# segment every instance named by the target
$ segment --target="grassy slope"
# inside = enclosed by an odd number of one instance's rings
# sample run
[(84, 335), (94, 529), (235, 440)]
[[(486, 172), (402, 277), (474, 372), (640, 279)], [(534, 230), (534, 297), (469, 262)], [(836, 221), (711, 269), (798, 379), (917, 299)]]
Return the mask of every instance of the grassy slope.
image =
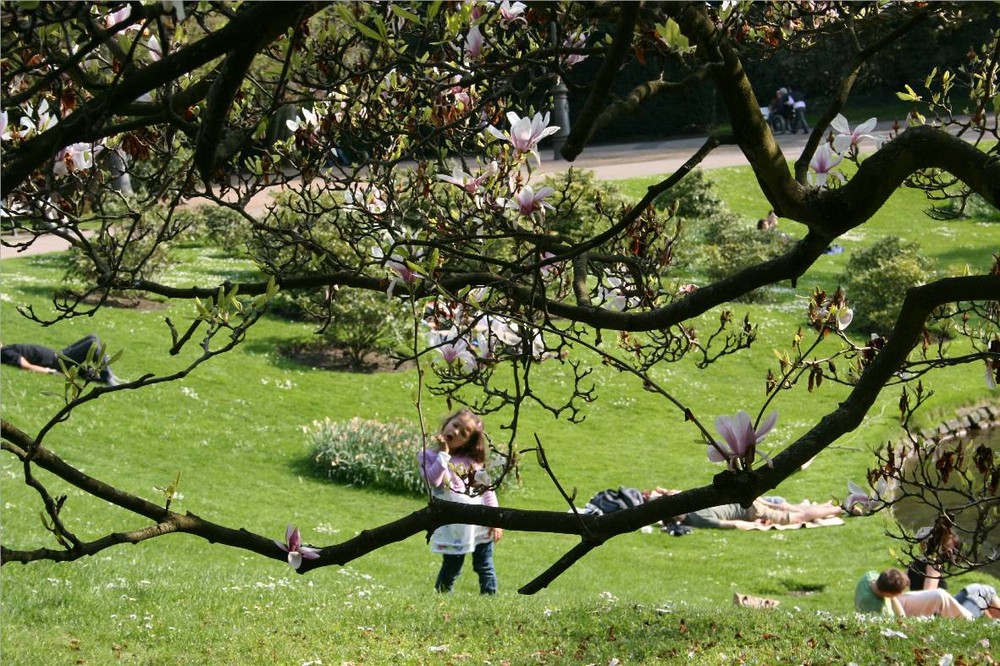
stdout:
[[(437, 565), (418, 535), (338, 570), (330, 568), (300, 578), (281, 564), (177, 535), (111, 550), (79, 563), (2, 567), (3, 662), (30, 663), (41, 649), (57, 663), (339, 663), (437, 663), (458, 662), (557, 663), (683, 661), (693, 652), (704, 663), (730, 663), (743, 651), (750, 663), (870, 661), (905, 650), (981, 654), (986, 625), (965, 628), (946, 623), (904, 623), (908, 639), (888, 637), (850, 617), (853, 583), (861, 573), (893, 561), (886, 520), (880, 516), (829, 529), (775, 533), (701, 531), (682, 539), (638, 533), (624, 536), (594, 552), (538, 596), (524, 599), (513, 593), (574, 544), (570, 537), (509, 533), (498, 549), (497, 566), (504, 593), (496, 600), (474, 597), (471, 570), (462, 578), (460, 593), (445, 599), (428, 593)], [(286, 523), (296, 523), (309, 541), (327, 544), (420, 507), (421, 500), (337, 486), (310, 477), (302, 463), (308, 452), (301, 427), (320, 417), (414, 418), (415, 374), (347, 375), (298, 367), (274, 350), (280, 342), (313, 334), (306, 326), (268, 319), (254, 330), (249, 343), (176, 384), (107, 396), (82, 408), (49, 435), (48, 446), (86, 471), (150, 499), (181, 471), (182, 508), (219, 522), (281, 537)], [(668, 404), (643, 391), (636, 380), (600, 367), (594, 375), (601, 396), (582, 425), (559, 423), (537, 408), (527, 412), (518, 442), (525, 447), (539, 434), (562, 481), (585, 497), (606, 486), (663, 484), (684, 487), (706, 482), (714, 472), (690, 428)], [(127, 352), (117, 366), (124, 377), (179, 368), (180, 360), (162, 355), (169, 342), (163, 316), (185, 323), (189, 307), (145, 312), (105, 310), (94, 317), (39, 330), (15, 314), (14, 303), (45, 307), (47, 295), (63, 274), (59, 256), (3, 261), (3, 339), (60, 345), (93, 331)], [(701, 374), (686, 363), (656, 371), (658, 378), (709, 423), (716, 414), (758, 409), (771, 348), (783, 347), (805, 311), (792, 296), (782, 305), (745, 308), (762, 324), (757, 353), (731, 358)], [(918, 238), (930, 255), (947, 259), (954, 270), (968, 262), (983, 265), (1000, 244), (1000, 224), (932, 223), (922, 216), (920, 196), (903, 191), (867, 227), (843, 242), (849, 251), (886, 232)], [(847, 477), (861, 481), (873, 447), (895, 436), (892, 420), (897, 392), (888, 390), (862, 429), (848, 436), (777, 490), (792, 499), (842, 496)], [(60, 402), (54, 378), (4, 370), (0, 378), (5, 417), (31, 433)], [(19, 468), (7, 457), (1, 458), (3, 543), (48, 547), (37, 517), (35, 498), (18, 480)], [(793, 392), (779, 399), (780, 425), (767, 441), (774, 448), (788, 442), (840, 400), (844, 389), (826, 384), (818, 393)], [(65, 518), (86, 539), (112, 526), (141, 527), (144, 523), (54, 483), (52, 491), (69, 493)], [(933, 381), (939, 414), (986, 396), (979, 373), (960, 369)], [(530, 459), (524, 470), (524, 487), (501, 498), (504, 505), (561, 510), (559, 497)], [(752, 190), (740, 169), (711, 173), (731, 207), (754, 216), (766, 206), (740, 194)], [(184, 284), (242, 270), (239, 264), (211, 257), (200, 259), (198, 272), (175, 272), (171, 279)], [(733, 591), (770, 596), (783, 601), (778, 616), (732, 609)], [(813, 280), (831, 286), (847, 255), (828, 256), (799, 286), (798, 296), (807, 294)], [(536, 380), (545, 391), (557, 392), (568, 376), (558, 365), (546, 364)], [(445, 405), (423, 396), (428, 419), (435, 424)]]

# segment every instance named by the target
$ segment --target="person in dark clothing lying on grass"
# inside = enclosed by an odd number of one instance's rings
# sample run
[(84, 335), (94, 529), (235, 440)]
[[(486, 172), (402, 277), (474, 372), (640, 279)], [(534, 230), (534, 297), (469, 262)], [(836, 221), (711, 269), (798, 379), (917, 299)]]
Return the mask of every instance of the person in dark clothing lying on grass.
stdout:
[(61, 374), (63, 366), (67, 367), (83, 365), (89, 357), (96, 361), (100, 360), (102, 368), (99, 372), (85, 372), (84, 378), (91, 381), (99, 381), (111, 386), (116, 386), (121, 382), (114, 374), (108, 364), (108, 358), (104, 355), (102, 342), (95, 336), (91, 334), (59, 351), (42, 345), (30, 344), (0, 344), (0, 363), (43, 374)]

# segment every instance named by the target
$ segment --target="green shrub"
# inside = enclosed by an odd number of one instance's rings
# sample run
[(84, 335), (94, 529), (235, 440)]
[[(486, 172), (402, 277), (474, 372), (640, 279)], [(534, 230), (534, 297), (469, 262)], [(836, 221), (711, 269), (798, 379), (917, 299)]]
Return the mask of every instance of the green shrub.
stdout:
[[(160, 235), (166, 223), (166, 209), (161, 207), (148, 208), (140, 212), (128, 211), (122, 204), (107, 204), (94, 215), (101, 220), (102, 229), (90, 239), (91, 249), (110, 267), (116, 267), (116, 277), (130, 281), (157, 281), (173, 264), (167, 245), (161, 241)], [(101, 275), (93, 259), (80, 248), (73, 246), (68, 253), (69, 264), (65, 279), (82, 283), (89, 288), (102, 283), (108, 276)], [(184, 229), (177, 220), (171, 219), (168, 234), (173, 235), (182, 233)], [(136, 297), (138, 292), (130, 289), (109, 291), (112, 296)]]
[(854, 253), (847, 263), (841, 282), (854, 313), (853, 327), (864, 332), (885, 334), (892, 329), (908, 289), (925, 283), (935, 277), (929, 262), (922, 254), (918, 243), (905, 241), (895, 236), (888, 236), (879, 240), (867, 249)]
[[(693, 269), (711, 281), (715, 281), (733, 274), (740, 270), (760, 263), (775, 257), (786, 251), (794, 241), (780, 232), (758, 230), (753, 222), (723, 209), (706, 218), (695, 221), (693, 233), (697, 238), (695, 242), (688, 244), (690, 256), (686, 260)], [(754, 302), (759, 302), (768, 299), (768, 290), (758, 289), (746, 295), (743, 300)]]
[(247, 245), (251, 239), (251, 235), (248, 222), (239, 212), (223, 206), (213, 205), (205, 205), (195, 208), (180, 209), (174, 215), (185, 222), (188, 236), (197, 240), (203, 239), (211, 242), (230, 254), (237, 255), (245, 254)]
[(366, 357), (371, 353), (386, 352), (399, 345), (410, 331), (410, 313), (408, 305), (398, 299), (387, 297), (385, 293), (361, 290), (336, 292), (329, 305), (330, 323), (322, 332), (325, 338), (336, 344), (348, 354), (358, 366), (363, 365)]
[(676, 206), (675, 216), (688, 219), (708, 218), (728, 210), (727, 206), (715, 192), (711, 181), (705, 176), (703, 171), (699, 169), (689, 173), (677, 183), (657, 198), (652, 205), (659, 210), (668, 210)]
[(333, 286), (328, 297), (324, 292), (308, 292), (302, 293), (282, 292), (277, 295), (270, 310), (285, 319), (311, 322), (319, 326), (319, 333), (325, 345), (342, 351), (356, 369), (364, 369), (371, 354), (386, 354), (403, 347), (412, 353), (408, 346), (412, 335), (412, 320), (409, 306), (406, 302), (387, 297), (386, 293), (363, 290), (342, 290)]
[(403, 423), (384, 423), (379, 421), (354, 418), (347, 422), (317, 421), (306, 431), (313, 444), (312, 460), (317, 471), (332, 480), (357, 486), (371, 486), (400, 493), (421, 494), (425, 492), (425, 484), (419, 473), (416, 456), (422, 446), (422, 436), (419, 428)]
[(541, 185), (556, 189), (548, 200), (556, 209), (547, 214), (545, 220), (546, 227), (574, 241), (587, 239), (607, 229), (618, 217), (619, 211), (626, 202), (625, 197), (614, 183), (598, 180), (593, 171), (571, 168), (564, 172), (546, 177)]

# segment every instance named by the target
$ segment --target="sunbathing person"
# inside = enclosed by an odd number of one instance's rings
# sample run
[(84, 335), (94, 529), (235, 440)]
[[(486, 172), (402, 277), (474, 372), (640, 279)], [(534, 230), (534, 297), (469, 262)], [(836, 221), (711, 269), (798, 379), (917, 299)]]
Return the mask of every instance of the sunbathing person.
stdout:
[[(673, 521), (696, 528), (736, 529), (745, 531), (754, 530), (766, 530), (774, 526), (798, 525), (841, 515), (844, 511), (839, 505), (829, 502), (822, 504), (792, 504), (779, 497), (762, 497), (754, 500), (748, 508), (737, 503), (720, 505), (676, 516)], [(677, 494), (677, 490), (656, 489), (664, 494)]]
[[(900, 617), (921, 617), (938, 616), (948, 618), (973, 619), (973, 613), (943, 589), (907, 591), (911, 582), (905, 572), (895, 568), (890, 568), (880, 573), (873, 571), (866, 573), (858, 582), (855, 592), (855, 607), (858, 612), (870, 614), (893, 615)], [(967, 599), (974, 606), (979, 599)], [(980, 613), (985, 613), (986, 606), (981, 606)]]

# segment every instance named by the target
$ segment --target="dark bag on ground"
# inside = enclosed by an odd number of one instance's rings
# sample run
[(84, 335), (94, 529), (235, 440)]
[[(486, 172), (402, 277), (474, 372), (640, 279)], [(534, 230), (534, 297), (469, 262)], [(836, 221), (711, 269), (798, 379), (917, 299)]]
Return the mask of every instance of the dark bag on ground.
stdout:
[(607, 489), (599, 492), (592, 497), (589, 503), (598, 509), (603, 513), (611, 513), (617, 511), (634, 507), (643, 504), (644, 500), (641, 490), (622, 486), (617, 489)]

